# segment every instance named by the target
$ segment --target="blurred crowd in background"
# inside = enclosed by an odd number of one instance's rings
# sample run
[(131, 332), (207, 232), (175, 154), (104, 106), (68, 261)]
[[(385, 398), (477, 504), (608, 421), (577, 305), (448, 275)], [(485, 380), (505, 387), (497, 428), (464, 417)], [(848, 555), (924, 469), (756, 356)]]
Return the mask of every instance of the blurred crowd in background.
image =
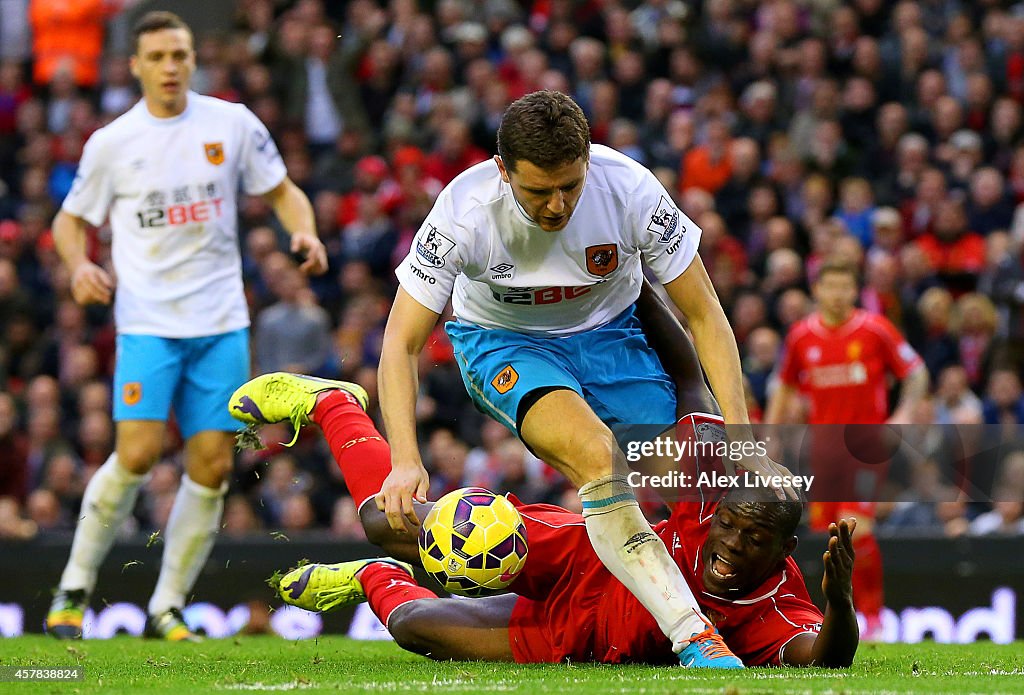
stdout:
[[(241, 204), (241, 241), (252, 319), (254, 373), (287, 370), (359, 381), (374, 399), (382, 330), (396, 286), (393, 270), (440, 189), (465, 168), (492, 156), (501, 113), (511, 101), (535, 89), (558, 89), (575, 97), (591, 121), (593, 141), (614, 147), (651, 168), (703, 232), (700, 252), (737, 335), (754, 418), (761, 414), (786, 329), (813, 309), (810, 286), (823, 259), (842, 255), (863, 271), (862, 307), (892, 319), (923, 357), (932, 376), (932, 393), (909, 424), (986, 425), (1006, 434), (981, 503), (965, 503), (950, 481), (941, 442), (921, 443), (923, 455), (903, 466), (880, 527), (943, 534), (1024, 533), (1024, 442), (1015, 442), (1024, 415), (1024, 204), (1024, 5), (992, 0), (703, 0), (434, 0), (236, 0), (233, 25), (194, 26), (199, 65), (194, 90), (248, 105), (273, 133), (292, 179), (311, 197), (332, 267), (326, 276), (309, 280), (300, 274), (265, 203), (254, 197)], [(79, 307), (73, 301), (48, 228), (74, 177), (85, 139), (137, 101), (125, 32), (135, 9), (163, 9), (157, 4), (103, 0), (0, 0), (0, 538), (73, 529), (85, 483), (112, 450), (114, 429), (110, 416), (114, 331), (107, 307)], [(433, 499), (450, 489), (473, 484), (578, 509), (577, 494), (503, 428), (472, 409), (446, 338), (439, 327), (423, 354), (417, 411)], [(306, 432), (292, 449), (287, 425), (265, 428), (269, 450), (240, 453), (223, 520), (225, 535), (321, 529), (339, 538), (361, 538), (357, 512), (318, 432)], [(157, 531), (165, 523), (180, 475), (179, 442), (171, 437), (125, 533)], [(101, 227), (89, 237), (92, 257), (109, 264), (109, 230)]]

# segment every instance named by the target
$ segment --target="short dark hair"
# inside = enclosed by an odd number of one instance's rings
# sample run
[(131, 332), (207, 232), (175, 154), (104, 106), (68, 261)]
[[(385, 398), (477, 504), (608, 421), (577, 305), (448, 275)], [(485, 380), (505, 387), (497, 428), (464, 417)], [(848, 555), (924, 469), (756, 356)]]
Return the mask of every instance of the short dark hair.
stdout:
[(137, 20), (132, 29), (133, 49), (137, 54), (141, 35), (167, 29), (183, 29), (191, 33), (190, 27), (177, 15), (168, 11), (150, 11)]
[(855, 283), (859, 283), (859, 273), (855, 265), (844, 259), (840, 258), (833, 258), (825, 261), (819, 268), (815, 281), (820, 281), (827, 273), (845, 274), (852, 278)]
[(795, 534), (803, 513), (803, 501), (791, 499), (780, 500), (773, 488), (740, 486), (731, 488), (722, 500), (722, 504), (726, 504), (742, 514), (754, 514), (759, 513), (765, 515), (771, 523), (780, 543), (784, 543)]
[(590, 138), (589, 125), (581, 108), (569, 97), (557, 91), (545, 90), (527, 94), (514, 102), (504, 111), (497, 135), (497, 149), (507, 170), (515, 171), (518, 160), (525, 160), (542, 169), (549, 169), (568, 164), (589, 156)]

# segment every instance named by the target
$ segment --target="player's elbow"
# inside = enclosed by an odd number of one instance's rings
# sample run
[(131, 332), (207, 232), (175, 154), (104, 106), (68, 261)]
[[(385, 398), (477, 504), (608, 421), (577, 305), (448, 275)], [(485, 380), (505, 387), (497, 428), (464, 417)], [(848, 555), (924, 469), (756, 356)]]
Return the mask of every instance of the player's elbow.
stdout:
[(818, 661), (814, 661), (805, 665), (833, 669), (844, 669), (852, 666), (854, 656), (852, 653), (847, 656), (837, 657), (825, 657)]
[(384, 512), (378, 510), (374, 503), (366, 503), (359, 509), (359, 517), (368, 541), (386, 550), (394, 543), (396, 534), (389, 524)]

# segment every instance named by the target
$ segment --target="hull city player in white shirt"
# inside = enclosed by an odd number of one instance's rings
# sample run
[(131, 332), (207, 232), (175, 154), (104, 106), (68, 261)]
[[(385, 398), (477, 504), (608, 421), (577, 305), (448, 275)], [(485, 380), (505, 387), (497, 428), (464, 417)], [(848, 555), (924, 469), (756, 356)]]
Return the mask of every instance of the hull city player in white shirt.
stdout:
[[(579, 487), (589, 537), (604, 565), (638, 597), (673, 642), (683, 664), (727, 668), (743, 666), (723, 645), (707, 648), (717, 639), (665, 547), (651, 531), (626, 480), (612, 426), (644, 422), (669, 426), (675, 419), (674, 388), (647, 344), (631, 306), (640, 293), (643, 257), (688, 320), (698, 353), (727, 422), (748, 425), (736, 341), (696, 250), (701, 231), (680, 212), (649, 170), (604, 147), (591, 146), (586, 119), (574, 101), (557, 92), (536, 92), (510, 105), (499, 129), (497, 158), (467, 170), (442, 192), (398, 271), (401, 285), (386, 328), (380, 367), (380, 400), (392, 452), (392, 471), (375, 501), (396, 530), (419, 525), (411, 501), (425, 498), (429, 482), (415, 443), (416, 359), (451, 294), (457, 321), (447, 325), (468, 390), (477, 406), (516, 432), (533, 451)], [(756, 470), (776, 471), (775, 464), (765, 459), (745, 464)]]
[[(71, 273), (71, 294), (81, 304), (113, 302), (118, 338), (115, 390), (116, 450), (92, 478), (86, 490), (73, 546), (47, 621), (47, 631), (59, 638), (81, 638), (83, 612), (95, 586), (97, 572), (122, 522), (132, 510), (144, 476), (161, 455), (167, 414), (173, 406), (185, 442), (186, 470), (167, 524), (160, 577), (148, 607), (147, 634), (169, 640), (197, 640), (180, 615), (187, 595), (209, 555), (219, 525), (232, 457), (234, 423), (224, 406), (233, 390), (248, 378), (248, 314), (243, 293), (236, 221), (238, 189), (266, 199), (291, 237), (291, 251), (304, 254), (303, 273), (321, 274), (327, 270), (326, 250), (316, 235), (311, 204), (290, 179), (266, 128), (246, 108), (187, 91), (195, 66), (192, 34), (187, 25), (170, 12), (150, 12), (134, 27), (135, 49), (130, 68), (142, 87), (143, 99), (127, 113), (92, 136), (85, 147), (75, 183), (53, 225), (56, 248)], [(86, 257), (86, 224), (100, 225), (107, 219), (111, 226), (115, 277)]]
[(536, 225), (515, 198), (492, 160), (481, 163), (462, 173), (442, 192), (416, 238), (410, 254), (396, 271), (403, 289), (419, 303), (440, 315), (451, 298), (455, 315), (463, 321), (487, 328), (505, 328), (520, 332), (565, 336), (603, 326), (631, 306), (639, 295), (642, 277), (641, 256), (662, 283), (676, 279), (687, 269), (697, 253), (701, 230), (676, 208), (669, 195), (648, 170), (614, 149), (592, 144), (585, 183), (577, 207), (563, 229), (556, 233), (538, 234)]

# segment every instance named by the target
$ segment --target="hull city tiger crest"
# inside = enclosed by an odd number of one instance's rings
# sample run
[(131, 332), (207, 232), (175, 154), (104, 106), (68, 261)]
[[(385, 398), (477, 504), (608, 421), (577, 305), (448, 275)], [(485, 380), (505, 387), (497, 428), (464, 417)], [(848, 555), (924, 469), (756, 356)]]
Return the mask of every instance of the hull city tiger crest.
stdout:
[(224, 152), (223, 143), (219, 142), (214, 143), (204, 143), (204, 149), (207, 160), (212, 164), (219, 166), (224, 162)]
[(142, 386), (140, 382), (130, 382), (124, 384), (122, 395), (123, 401), (126, 405), (131, 406), (135, 405), (141, 400), (142, 394)]
[(586, 256), (586, 266), (589, 273), (601, 277), (605, 276), (614, 271), (618, 266), (618, 259), (617, 246), (613, 243), (590, 246), (586, 248), (585, 252)]
[(517, 383), (519, 376), (515, 369), (511, 365), (507, 365), (490, 383), (500, 394), (504, 394), (511, 390)]

